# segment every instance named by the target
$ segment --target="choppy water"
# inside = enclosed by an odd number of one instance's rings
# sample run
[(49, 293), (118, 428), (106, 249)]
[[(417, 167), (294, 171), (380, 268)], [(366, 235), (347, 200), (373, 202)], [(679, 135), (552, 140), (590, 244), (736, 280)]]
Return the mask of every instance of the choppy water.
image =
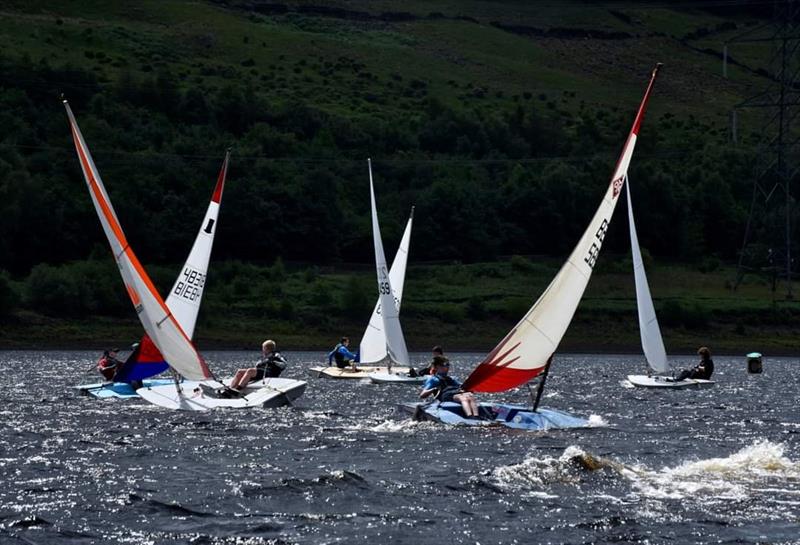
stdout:
[[(265, 543), (475, 544), (516, 543), (800, 543), (800, 409), (797, 404), (800, 370), (797, 360), (767, 359), (764, 375), (747, 376), (744, 359), (716, 358), (718, 385), (708, 390), (657, 392), (623, 387), (624, 375), (642, 370), (640, 358), (625, 356), (556, 356), (542, 404), (591, 418), (599, 426), (586, 430), (534, 433), (495, 429), (466, 429), (411, 422), (395, 411), (395, 403), (415, 398), (415, 388), (309, 378), (305, 369), (321, 361), (320, 354), (288, 353), (292, 365), (285, 376), (308, 378), (309, 388), (294, 409), (173, 413), (138, 401), (97, 400), (76, 396), (68, 387), (93, 377), (80, 377), (97, 354), (82, 352), (0, 352), (0, 543), (260, 544)], [(254, 359), (257, 353), (211, 352), (206, 357), (220, 375)], [(479, 356), (455, 354), (455, 375), (463, 378)], [(525, 391), (502, 395), (505, 400), (522, 402)]]

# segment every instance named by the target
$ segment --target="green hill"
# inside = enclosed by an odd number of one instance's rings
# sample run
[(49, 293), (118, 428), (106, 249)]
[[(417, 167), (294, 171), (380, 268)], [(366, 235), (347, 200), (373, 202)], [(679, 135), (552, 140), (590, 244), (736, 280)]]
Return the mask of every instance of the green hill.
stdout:
[[(225, 285), (210, 289), (207, 306), (232, 304), (262, 329), (306, 327), (312, 345), (343, 327), (314, 316), (313, 310), (336, 313), (350, 269), (340, 263), (371, 263), (365, 158), (372, 156), (386, 248), (395, 248), (411, 205), (417, 205), (412, 259), (465, 263), (436, 269), (443, 295), (435, 301), (419, 300), (422, 288), (411, 289), (406, 307), (411, 331), (442, 331), (465, 347), (508, 328), (547, 283), (544, 275), (517, 297), (506, 293), (507, 275), (492, 282), (458, 270), (513, 254), (547, 255), (557, 264), (571, 248), (597, 205), (655, 61), (664, 63), (630, 171), (642, 245), (662, 262), (682, 262), (689, 282), (666, 313), (699, 314), (704, 327), (746, 328), (756, 312), (767, 324), (775, 310), (766, 286), (748, 299), (731, 293), (716, 302), (692, 271), (710, 261), (732, 262), (738, 254), (750, 203), (758, 127), (764, 113), (742, 112), (739, 145), (729, 143), (730, 109), (768, 84), (768, 44), (732, 46), (728, 79), (722, 77), (722, 43), (763, 23), (769, 15), (763, 5), (682, 3), (670, 9), (664, 2), (376, 1), (277, 2), (148, 0), (136, 2), (10, 0), (0, 8), (0, 246), (0, 315), (11, 321), (2, 343), (11, 344), (41, 326), (82, 343), (83, 328), (115, 330), (128, 314), (112, 283), (96, 294), (97, 285), (116, 281), (97, 221), (84, 188), (59, 96), (68, 96), (131, 242), (144, 263), (161, 271), (165, 286), (189, 247), (226, 147), (234, 149), (213, 260), (267, 267), (277, 258), (344, 270), (345, 277), (311, 268), (292, 273), (319, 291), (318, 299), (289, 285), (266, 292), (272, 300), (289, 299), (286, 308), (257, 311), (263, 294), (231, 288), (246, 271), (228, 274)], [(599, 344), (601, 320), (617, 314), (631, 326), (631, 294), (617, 304), (611, 281), (598, 274), (577, 319)], [(235, 344), (241, 341), (237, 325), (209, 311), (204, 318), (214, 343)], [(616, 220), (607, 235), (605, 252), (625, 254), (628, 242), (624, 221)], [(352, 330), (365, 320), (362, 309), (340, 319)], [(715, 289), (723, 289), (731, 271), (715, 277)]]

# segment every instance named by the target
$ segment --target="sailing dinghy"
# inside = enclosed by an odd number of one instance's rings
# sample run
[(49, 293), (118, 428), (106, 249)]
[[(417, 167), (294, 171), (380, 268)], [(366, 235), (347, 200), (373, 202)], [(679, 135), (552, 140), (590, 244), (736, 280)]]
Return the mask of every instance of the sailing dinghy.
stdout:
[[(137, 393), (152, 403), (169, 408), (199, 411), (220, 407), (240, 408), (269, 407), (286, 404), (302, 394), (306, 386), (306, 382), (288, 379), (266, 379), (253, 384), (238, 397), (228, 398), (217, 396), (218, 391), (227, 392), (227, 388), (215, 378), (206, 362), (196, 349), (175, 315), (158, 293), (152, 281), (129, 245), (90, 153), (67, 101), (63, 100), (69, 120), (74, 143), (91, 198), (119, 269), (128, 294), (147, 335), (168, 364), (176, 373), (176, 378), (173, 385), (142, 388)], [(179, 383), (177, 375), (186, 379)]]
[(464, 391), (481, 392), (503, 392), (524, 384), (541, 375), (533, 407), (500, 403), (480, 403), (480, 418), (474, 419), (465, 418), (460, 404), (451, 402), (411, 403), (402, 405), (401, 409), (411, 413), (415, 419), (462, 425), (481, 425), (492, 424), (527, 430), (586, 427), (589, 421), (559, 411), (538, 408), (544, 386), (555, 352), (573, 317), (590, 278), (620, 194), (633, 153), (639, 131), (660, 66), (658, 63), (653, 71), (630, 132), (606, 192), (595, 214), (583, 235), (566, 262), (547, 288), (523, 318), (471, 373), (463, 385)]
[(675, 381), (669, 365), (662, 337), (657, 319), (638, 241), (638, 237), (635, 225), (630, 188), (630, 181), (626, 178), (626, 193), (628, 208), (628, 216), (638, 315), (642, 348), (649, 370), (647, 375), (628, 375), (627, 379), (633, 386), (651, 388), (674, 389), (693, 387), (708, 387), (713, 385), (715, 381), (700, 379), (686, 379)]
[[(208, 207), (189, 255), (166, 300), (166, 304), (190, 339), (192, 339), (203, 295), (207, 274), (230, 157), (230, 149), (226, 154)], [(173, 384), (172, 379), (150, 379), (167, 370), (169, 366), (150, 338), (145, 334), (133, 351), (117, 371), (112, 382), (104, 382), (75, 386), (81, 394), (101, 398), (134, 398), (138, 396), (132, 382), (147, 387)]]
[[(368, 378), (374, 382), (405, 382), (420, 383), (419, 379), (409, 376), (410, 362), (399, 319), (399, 314), (403, 292), (413, 218), (413, 208), (408, 221), (397, 253), (390, 269), (388, 269), (380, 232), (371, 166), (371, 160), (368, 160), (370, 182), (371, 212), (379, 297), (360, 345), (358, 371), (353, 371), (349, 368), (327, 367), (314, 367), (309, 370), (319, 377), (345, 379), (357, 379)], [(361, 365), (379, 363), (387, 359), (387, 366)], [(402, 367), (393, 367), (395, 363)]]

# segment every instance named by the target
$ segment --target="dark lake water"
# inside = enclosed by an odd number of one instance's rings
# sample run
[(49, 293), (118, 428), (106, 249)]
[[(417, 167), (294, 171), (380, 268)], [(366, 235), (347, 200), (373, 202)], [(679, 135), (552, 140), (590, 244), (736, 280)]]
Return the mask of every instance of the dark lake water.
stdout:
[[(475, 544), (516, 543), (800, 543), (800, 368), (796, 360), (767, 358), (763, 375), (747, 375), (744, 358), (715, 358), (717, 386), (707, 390), (656, 392), (623, 387), (624, 375), (643, 370), (640, 356), (557, 355), (553, 365), (542, 405), (593, 418), (596, 428), (535, 433), (496, 429), (467, 429), (412, 422), (395, 410), (396, 403), (416, 398), (417, 388), (311, 378), (305, 369), (322, 361), (322, 354), (286, 352), (291, 364), (284, 376), (308, 379), (309, 387), (293, 409), (175, 413), (139, 401), (98, 400), (77, 396), (69, 387), (95, 377), (82, 374), (97, 356), (94, 352), (0, 352), (0, 543), (260, 544), (265, 543)], [(257, 352), (209, 352), (206, 359), (220, 376), (256, 359)], [(452, 354), (455, 375), (463, 379), (480, 355)], [(490, 398), (524, 402), (527, 394), (521, 390)], [(676, 358), (678, 364), (688, 365), (694, 358)]]

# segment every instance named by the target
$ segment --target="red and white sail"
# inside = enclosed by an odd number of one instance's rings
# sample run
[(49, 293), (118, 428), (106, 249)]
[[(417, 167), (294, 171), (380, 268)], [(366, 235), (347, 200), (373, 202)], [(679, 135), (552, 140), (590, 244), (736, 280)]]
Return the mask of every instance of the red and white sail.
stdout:
[(73, 138), (80, 163), (92, 200), (118, 266), (127, 291), (142, 324), (146, 332), (161, 353), (174, 369), (187, 379), (200, 380), (211, 378), (211, 373), (206, 364), (159, 294), (128, 243), (92, 158), (66, 99), (64, 103), (70, 123)]
[(166, 300), (166, 304), (189, 338), (192, 339), (202, 299), (216, 228), (217, 220), (229, 163), (230, 152), (228, 151), (224, 159), (210, 203), (193, 246), (181, 272), (171, 290)]
[(464, 389), (479, 392), (499, 392), (521, 385), (540, 374), (557, 348), (567, 329), (579, 304), (589, 280), (622, 189), (648, 102), (659, 69), (660, 63), (654, 70), (608, 188), (594, 216), (585, 232), (562, 268), (533, 306), (522, 319), (488, 355), (471, 374), (464, 383)]
[(371, 210), (378, 287), (382, 321), (388, 355), (392, 362), (405, 366), (410, 365), (410, 360), (399, 320), (399, 302), (393, 294), (392, 285), (384, 252), (378, 219), (371, 166), (372, 161), (368, 160), (370, 184)]
[[(383, 318), (381, 314), (381, 302), (379, 296), (365, 332), (359, 346), (359, 362), (363, 364), (381, 362), (387, 355), (387, 343), (386, 336), (383, 326)], [(393, 297), (396, 302), (398, 314), (401, 308), (405, 280), (413, 219), (413, 207), (403, 235), (389, 272), (389, 276)]]

